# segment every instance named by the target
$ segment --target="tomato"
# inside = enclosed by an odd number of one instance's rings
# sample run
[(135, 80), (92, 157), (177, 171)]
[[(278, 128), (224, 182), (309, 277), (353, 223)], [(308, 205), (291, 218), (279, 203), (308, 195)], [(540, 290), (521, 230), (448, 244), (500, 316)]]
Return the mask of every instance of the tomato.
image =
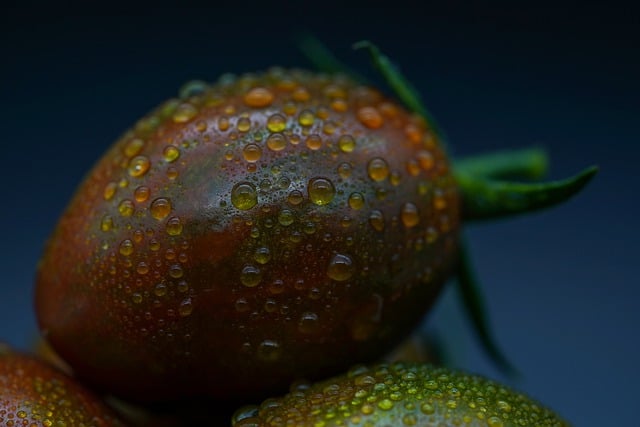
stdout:
[(79, 377), (99, 388), (132, 400), (155, 402), (201, 396), (245, 399), (284, 389), (297, 377), (318, 378), (339, 372), (356, 363), (373, 360), (390, 351), (423, 318), (450, 274), (456, 258), (460, 217), (459, 194), (449, 163), (437, 137), (425, 121), (375, 90), (343, 77), (297, 70), (273, 69), (267, 72), (222, 78), (215, 86), (194, 82), (184, 87), (180, 98), (171, 99), (140, 120), (105, 153), (79, 187), (48, 242), (37, 272), (36, 309), (42, 333)]

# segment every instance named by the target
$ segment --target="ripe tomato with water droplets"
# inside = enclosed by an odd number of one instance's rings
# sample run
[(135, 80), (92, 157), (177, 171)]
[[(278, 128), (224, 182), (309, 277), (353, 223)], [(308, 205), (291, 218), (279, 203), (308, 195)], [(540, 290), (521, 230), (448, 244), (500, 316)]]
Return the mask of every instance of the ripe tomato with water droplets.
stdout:
[(373, 88), (360, 85), (346, 78), (296, 70), (273, 69), (265, 73), (223, 78), (213, 86), (195, 81), (184, 87), (179, 98), (168, 100), (125, 133), (97, 163), (77, 190), (48, 243), (37, 273), (36, 304), (40, 327), (53, 347), (82, 379), (122, 397), (146, 401), (166, 401), (197, 396), (247, 398), (281, 390), (297, 377), (317, 378), (338, 372), (355, 363), (374, 359), (389, 351), (414, 328), (435, 300), (455, 261), (459, 223), (459, 197), (448, 160), (430, 126)]
[(66, 425), (73, 426), (117, 427), (124, 425), (108, 407), (96, 396), (65, 374), (35, 358), (11, 351), (0, 343), (0, 424), (4, 426), (21, 426), (38, 427)]

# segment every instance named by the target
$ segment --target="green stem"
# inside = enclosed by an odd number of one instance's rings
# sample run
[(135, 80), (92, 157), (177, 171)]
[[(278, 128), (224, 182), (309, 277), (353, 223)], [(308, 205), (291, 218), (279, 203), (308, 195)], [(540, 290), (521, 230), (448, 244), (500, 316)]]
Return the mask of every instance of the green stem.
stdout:
[(318, 39), (312, 35), (308, 34), (302, 34), (297, 37), (297, 43), (300, 50), (313, 65), (317, 69), (323, 72), (331, 74), (337, 74), (339, 73), (347, 75), (355, 81), (365, 84), (367, 83), (366, 79), (361, 75), (353, 70), (341, 61)]
[(535, 147), (524, 149), (508, 150), (491, 153), (460, 159), (454, 161), (454, 169), (457, 174), (494, 179), (518, 179), (535, 180), (543, 178), (547, 174), (548, 168), (548, 159), (545, 150)]
[(456, 178), (462, 194), (463, 205), (462, 216), (464, 222), (478, 220), (495, 219), (539, 210), (556, 205), (567, 200), (576, 194), (591, 180), (598, 170), (597, 166), (592, 166), (572, 177), (562, 180), (540, 183), (523, 183), (494, 180), (459, 172), (456, 172)]

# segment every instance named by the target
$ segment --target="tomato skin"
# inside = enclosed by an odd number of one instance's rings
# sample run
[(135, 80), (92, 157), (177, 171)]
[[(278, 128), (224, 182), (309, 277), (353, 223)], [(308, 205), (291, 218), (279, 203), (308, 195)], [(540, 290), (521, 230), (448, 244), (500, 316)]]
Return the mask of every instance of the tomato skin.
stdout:
[(304, 426), (365, 426), (374, 427), (401, 426), (481, 426), (500, 427), (517, 425), (543, 427), (569, 427), (568, 423), (549, 409), (525, 395), (500, 384), (482, 377), (431, 365), (398, 362), (392, 364), (358, 365), (344, 374), (315, 383), (301, 382), (294, 383), (287, 395), (267, 399), (259, 406), (253, 405), (240, 408), (233, 416), (232, 423), (233, 427), (273, 427), (289, 425)]
[(101, 402), (99, 398), (65, 374), (32, 357), (11, 351), (0, 344), (0, 423), (8, 425), (48, 426), (53, 425), (83, 425), (99, 427), (115, 427), (124, 425), (116, 416), (111, 409)]
[(81, 378), (114, 394), (138, 401), (167, 401), (197, 396), (226, 398), (258, 396), (283, 389), (296, 377), (317, 378), (343, 370), (354, 363), (372, 360), (385, 353), (408, 334), (432, 304), (453, 267), (459, 224), (459, 197), (445, 153), (425, 122), (370, 88), (359, 86), (345, 78), (276, 69), (263, 74), (245, 76), (209, 87), (193, 83), (180, 100), (172, 99), (138, 122), (97, 163), (76, 192), (47, 245), (36, 277), (36, 308), (39, 324), (53, 347)]

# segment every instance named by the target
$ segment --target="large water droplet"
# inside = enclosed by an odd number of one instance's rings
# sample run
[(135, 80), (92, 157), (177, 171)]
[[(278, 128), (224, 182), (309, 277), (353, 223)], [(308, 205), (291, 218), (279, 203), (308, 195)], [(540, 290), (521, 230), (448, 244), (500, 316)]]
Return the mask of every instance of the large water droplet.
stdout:
[(281, 351), (280, 345), (277, 341), (273, 340), (264, 340), (259, 344), (258, 349), (258, 356), (261, 360), (269, 362), (273, 362), (277, 361), (280, 357)]
[(144, 175), (148, 171), (150, 167), (150, 163), (149, 159), (145, 156), (136, 156), (130, 161), (128, 172), (130, 176), (135, 177), (140, 177)]
[(328, 266), (327, 271), (327, 275), (332, 279), (338, 281), (344, 281), (350, 279), (355, 271), (355, 267), (352, 260), (348, 255), (340, 254), (335, 254), (331, 260)]
[(244, 99), (245, 104), (250, 107), (259, 108), (267, 107), (273, 102), (274, 96), (272, 92), (265, 88), (260, 87), (256, 87), (251, 89), (245, 94)]
[(245, 145), (243, 152), (243, 156), (247, 162), (253, 163), (258, 161), (261, 157), (262, 153), (262, 149), (259, 145), (252, 143)]
[(378, 182), (384, 180), (388, 177), (389, 173), (389, 168), (387, 162), (381, 158), (377, 157), (370, 160), (367, 166), (367, 170), (369, 177), (373, 180)]
[(260, 282), (262, 277), (260, 269), (254, 266), (250, 265), (246, 265), (243, 269), (241, 273), (240, 279), (242, 284), (247, 287), (253, 287), (257, 286)]
[(409, 228), (416, 226), (419, 222), (419, 217), (418, 208), (412, 203), (408, 202), (403, 205), (401, 213), (401, 219), (405, 227)]
[(255, 188), (252, 183), (246, 182), (242, 182), (235, 185), (232, 190), (231, 195), (231, 201), (234, 206), (238, 209), (242, 210), (246, 210), (250, 209), (256, 205), (258, 201), (258, 197), (257, 192)]
[(384, 123), (384, 119), (380, 113), (376, 108), (367, 106), (359, 109), (356, 114), (359, 121), (368, 128), (373, 129), (377, 129), (381, 127)]
[(279, 114), (272, 114), (267, 120), (267, 126), (268, 130), (275, 133), (284, 131), (286, 128), (286, 119), (283, 115)]
[(275, 151), (280, 151), (286, 148), (287, 142), (286, 138), (280, 133), (270, 135), (267, 139), (267, 146), (270, 150)]
[(163, 153), (163, 157), (166, 162), (172, 162), (178, 159), (180, 155), (180, 152), (178, 148), (172, 145), (169, 145), (164, 148)]
[(308, 192), (310, 200), (315, 204), (321, 206), (326, 205), (332, 201), (335, 195), (335, 189), (332, 182), (326, 178), (319, 177), (310, 179), (308, 186)]
[(167, 217), (170, 213), (172, 208), (171, 204), (169, 200), (165, 198), (158, 198), (153, 200), (150, 207), (150, 210), (152, 217), (158, 220), (162, 220)]

